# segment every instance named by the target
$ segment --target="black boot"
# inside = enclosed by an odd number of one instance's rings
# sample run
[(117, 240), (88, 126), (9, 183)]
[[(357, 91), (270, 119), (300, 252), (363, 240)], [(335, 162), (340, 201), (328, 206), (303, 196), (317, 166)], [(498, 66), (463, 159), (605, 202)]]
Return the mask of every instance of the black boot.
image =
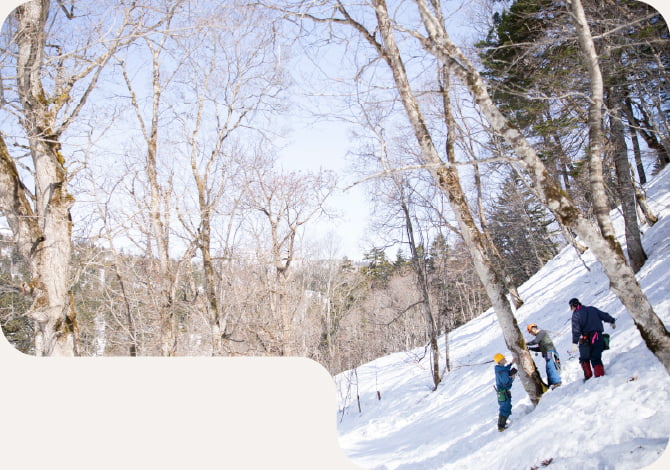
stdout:
[(501, 432), (505, 430), (506, 428), (507, 417), (502, 415), (499, 415), (498, 422), (498, 431)]

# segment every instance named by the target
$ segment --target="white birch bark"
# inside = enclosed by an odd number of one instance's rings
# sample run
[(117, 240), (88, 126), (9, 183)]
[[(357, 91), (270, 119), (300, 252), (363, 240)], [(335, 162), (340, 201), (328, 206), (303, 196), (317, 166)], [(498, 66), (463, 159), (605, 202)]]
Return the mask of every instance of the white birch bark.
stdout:
[(582, 58), (588, 71), (591, 96), (590, 100), (588, 124), (589, 130), (589, 141), (588, 152), (590, 185), (592, 193), (592, 199), (594, 214), (603, 235), (606, 239), (615, 240), (616, 234), (609, 215), (610, 210), (603, 177), (603, 160), (604, 146), (603, 123), (603, 79), (597, 53), (581, 2), (581, 0), (567, 0), (573, 22), (575, 26), (580, 47), (582, 51)]
[(31, 265), (31, 289), (34, 301), (26, 315), (35, 321), (35, 355), (71, 356), (75, 354), (76, 315), (70, 293), (71, 231), (70, 209), (75, 200), (68, 192), (68, 176), (61, 150), (53, 112), (42, 88), (41, 71), (46, 35), (44, 29), (47, 21), (49, 6), (49, 0), (35, 0), (17, 7), (16, 16), (19, 24), (16, 39), (18, 47), (17, 72), (17, 88), (24, 116), (23, 124), (27, 134), (35, 173), (35, 214), (38, 230), (32, 230)]

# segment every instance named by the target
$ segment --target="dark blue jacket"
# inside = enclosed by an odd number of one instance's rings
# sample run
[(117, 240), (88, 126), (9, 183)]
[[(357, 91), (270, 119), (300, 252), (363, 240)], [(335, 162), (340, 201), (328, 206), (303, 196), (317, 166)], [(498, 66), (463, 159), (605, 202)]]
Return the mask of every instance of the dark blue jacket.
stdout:
[(603, 333), (603, 321), (610, 323), (614, 323), (615, 319), (607, 313), (600, 310), (595, 307), (581, 305), (572, 313), (572, 340), (573, 344), (577, 344), (580, 336), (595, 332)]
[(507, 390), (511, 389), (514, 378), (510, 375), (510, 370), (513, 364), (508, 364), (504, 366), (497, 363), (494, 368), (496, 381), (496, 388), (499, 390)]

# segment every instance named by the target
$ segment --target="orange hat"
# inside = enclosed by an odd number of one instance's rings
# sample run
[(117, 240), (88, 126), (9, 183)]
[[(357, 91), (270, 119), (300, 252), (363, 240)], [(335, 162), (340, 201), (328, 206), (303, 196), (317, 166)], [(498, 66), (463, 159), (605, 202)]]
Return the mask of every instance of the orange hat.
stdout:
[(500, 353), (496, 353), (493, 358), (496, 363), (500, 363), (501, 361), (505, 359), (504, 355)]
[(527, 325), (527, 329), (528, 333), (530, 333), (532, 328), (534, 327), (537, 328), (537, 324), (532, 323)]

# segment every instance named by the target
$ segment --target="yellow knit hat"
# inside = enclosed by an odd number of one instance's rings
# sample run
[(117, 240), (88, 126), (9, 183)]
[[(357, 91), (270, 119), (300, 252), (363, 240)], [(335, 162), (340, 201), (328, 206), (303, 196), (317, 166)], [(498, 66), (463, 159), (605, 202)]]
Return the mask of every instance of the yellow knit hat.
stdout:
[(504, 356), (504, 355), (500, 353), (496, 353), (493, 358), (496, 363), (501, 363), (499, 362), (506, 358)]

